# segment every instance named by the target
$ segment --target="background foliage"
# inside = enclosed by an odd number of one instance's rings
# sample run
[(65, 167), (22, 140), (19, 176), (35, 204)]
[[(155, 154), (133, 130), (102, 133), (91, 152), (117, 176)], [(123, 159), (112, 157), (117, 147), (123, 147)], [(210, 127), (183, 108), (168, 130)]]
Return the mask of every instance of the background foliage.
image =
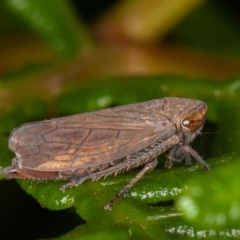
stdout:
[(197, 98), (207, 102), (209, 109), (206, 125), (202, 136), (194, 142), (193, 147), (204, 157), (211, 168), (211, 173), (206, 173), (196, 164), (189, 166), (178, 164), (170, 170), (164, 168), (164, 156), (160, 156), (158, 168), (144, 177), (114, 207), (112, 211), (107, 211), (102, 208), (140, 169), (135, 169), (129, 172), (95, 182), (88, 181), (78, 187), (69, 189), (63, 194), (58, 188), (65, 182), (34, 182), (22, 180), (7, 181), (1, 175), (0, 188), (0, 207), (1, 215), (0, 230), (2, 239), (35, 239), (44, 238), (67, 239), (174, 239), (209, 239), (240, 238), (240, 195), (238, 190), (239, 176), (239, 142), (240, 68), (240, 34), (238, 26), (239, 18), (238, 10), (239, 4), (236, 0), (226, 5), (225, 1), (197, 1), (192, 5), (190, 0), (181, 1), (179, 5), (174, 0), (158, 1), (140, 0), (111, 2), (111, 7), (107, 1), (89, 1), (84, 3), (79, 1), (31, 0), (5, 0), (0, 2), (0, 49), (1, 53), (0, 76), (0, 168), (10, 165), (14, 155), (8, 148), (8, 137), (12, 129), (26, 122), (61, 116), (169, 96)]

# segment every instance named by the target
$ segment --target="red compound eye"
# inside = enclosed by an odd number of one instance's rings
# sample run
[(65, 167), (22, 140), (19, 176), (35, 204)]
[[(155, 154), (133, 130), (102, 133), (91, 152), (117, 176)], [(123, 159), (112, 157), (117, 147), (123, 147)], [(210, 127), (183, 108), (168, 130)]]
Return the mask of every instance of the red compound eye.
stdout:
[(204, 124), (205, 112), (207, 111), (199, 110), (197, 111), (192, 112), (185, 117), (182, 121), (182, 126), (192, 132), (196, 131), (199, 128)]

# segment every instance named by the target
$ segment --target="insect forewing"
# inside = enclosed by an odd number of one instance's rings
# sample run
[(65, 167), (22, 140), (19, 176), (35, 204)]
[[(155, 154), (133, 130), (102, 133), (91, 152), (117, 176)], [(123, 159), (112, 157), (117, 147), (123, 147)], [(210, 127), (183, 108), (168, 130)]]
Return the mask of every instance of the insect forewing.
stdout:
[(107, 163), (127, 156), (143, 149), (160, 139), (163, 141), (167, 139), (177, 131), (169, 118), (164, 115), (162, 109), (163, 99), (121, 107), (119, 107), (81, 114), (34, 123), (26, 124), (14, 130), (10, 137), (9, 146), (16, 154), (20, 167), (37, 170), (50, 171), (82, 168)]

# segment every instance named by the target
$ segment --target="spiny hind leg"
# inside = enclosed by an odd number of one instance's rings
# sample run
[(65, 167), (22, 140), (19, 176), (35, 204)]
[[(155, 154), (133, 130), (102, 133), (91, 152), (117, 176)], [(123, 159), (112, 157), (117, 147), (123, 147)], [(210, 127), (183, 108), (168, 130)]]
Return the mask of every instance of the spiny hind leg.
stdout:
[(81, 184), (86, 180), (90, 178), (87, 176), (84, 177), (76, 176), (68, 183), (63, 185), (60, 189), (60, 191), (65, 192), (66, 189), (69, 188), (74, 187), (72, 186), (77, 186)]
[(141, 171), (133, 178), (131, 180), (124, 188), (120, 190), (112, 200), (108, 202), (106, 206), (103, 208), (110, 210), (112, 209), (112, 205), (116, 203), (120, 197), (121, 198), (134, 184), (144, 176), (144, 174), (151, 171), (157, 166), (158, 162), (156, 157), (155, 157), (147, 163)]

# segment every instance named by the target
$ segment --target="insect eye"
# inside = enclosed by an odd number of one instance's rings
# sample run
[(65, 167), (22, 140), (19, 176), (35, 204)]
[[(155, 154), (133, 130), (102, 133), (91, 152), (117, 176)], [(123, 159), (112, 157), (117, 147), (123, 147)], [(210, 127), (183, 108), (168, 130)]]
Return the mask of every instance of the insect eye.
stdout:
[(182, 125), (183, 127), (188, 129), (189, 131), (193, 132), (195, 131), (203, 125), (204, 121), (204, 114), (200, 109), (199, 111), (195, 111), (187, 115), (182, 121)]

